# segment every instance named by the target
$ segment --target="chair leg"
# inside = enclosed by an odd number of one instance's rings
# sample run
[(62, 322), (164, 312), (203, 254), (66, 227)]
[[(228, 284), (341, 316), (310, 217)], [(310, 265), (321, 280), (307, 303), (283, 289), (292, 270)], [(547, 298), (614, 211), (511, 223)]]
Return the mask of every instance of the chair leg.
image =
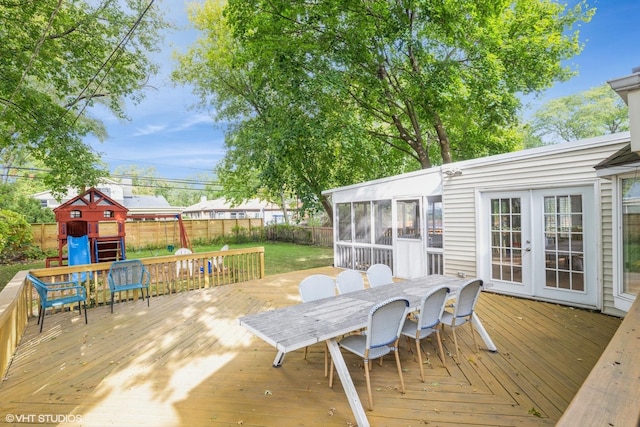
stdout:
[(43, 318), (43, 316), (44, 310), (42, 305), (40, 305), (39, 308), (38, 323), (37, 321), (38, 326)]
[(396, 362), (401, 384), (401, 388), (403, 395), (405, 392), (405, 387), (403, 377), (402, 370), (399, 353), (398, 348), (398, 343), (396, 340), (395, 346), (395, 350), (394, 350)]
[(471, 317), (470, 317), (468, 322), (470, 326), (471, 330), (471, 333), (477, 354), (479, 351), (479, 347), (476, 338), (475, 329), (473, 325)]
[(435, 332), (438, 346), (442, 363), (444, 368), (446, 368), (445, 356), (444, 354), (440, 331), (436, 329), (434, 332)]
[(327, 345), (325, 341), (324, 356), (324, 372), (326, 378), (328, 375), (328, 343)]
[(39, 319), (40, 317), (40, 313), (42, 316), (39, 322), (40, 324), (40, 331), (41, 333), (43, 329), (44, 319), (44, 307), (41, 306), (41, 309), (39, 315)]
[(452, 324), (452, 333), (454, 340), (454, 344), (456, 351), (456, 363), (460, 365), (459, 348), (455, 330), (455, 326), (456, 325)]
[(149, 290), (147, 287), (147, 300), (148, 306), (149, 308), (150, 298)]
[(82, 305), (84, 305), (85, 323), (86, 324), (88, 324), (87, 311), (86, 302)]
[(112, 291), (111, 296), (111, 313), (113, 313), (114, 299), (114, 294)]
[(369, 410), (373, 410), (373, 399), (371, 390), (370, 377), (370, 370), (369, 366), (370, 362), (365, 359), (364, 363), (365, 367), (365, 373), (367, 389), (368, 393), (369, 405)]
[(416, 349), (418, 357), (418, 361), (420, 369), (421, 379), (422, 382), (425, 382), (424, 373), (423, 363), (422, 358), (422, 353), (420, 345), (420, 341), (421, 340), (417, 339), (415, 341), (416, 345)]

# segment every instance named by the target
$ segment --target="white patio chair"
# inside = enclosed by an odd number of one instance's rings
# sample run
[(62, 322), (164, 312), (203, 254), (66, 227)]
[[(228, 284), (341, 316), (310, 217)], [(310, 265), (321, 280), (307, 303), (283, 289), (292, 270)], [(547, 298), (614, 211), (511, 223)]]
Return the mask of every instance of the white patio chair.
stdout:
[(445, 357), (442, 345), (439, 327), (441, 317), (445, 308), (446, 301), (449, 294), (450, 290), (447, 286), (439, 286), (428, 293), (422, 298), (417, 315), (417, 321), (410, 318), (407, 319), (402, 330), (402, 334), (408, 338), (413, 338), (415, 341), (422, 382), (425, 382), (421, 346), (421, 340), (433, 334), (436, 334), (437, 343), (443, 365), (446, 366), (445, 361)]
[[(349, 335), (338, 343), (340, 347), (362, 357), (365, 371), (370, 410), (373, 410), (373, 399), (371, 391), (370, 375), (371, 361), (382, 357), (392, 352), (395, 354), (397, 368), (400, 379), (402, 394), (405, 390), (404, 383), (398, 349), (398, 342), (404, 322), (408, 312), (409, 301), (403, 298), (395, 297), (379, 303), (372, 307), (368, 315), (366, 334), (362, 335)], [(330, 388), (333, 384), (333, 361), (332, 359), (330, 373)]]
[(383, 285), (392, 284), (393, 282), (393, 276), (392, 271), (390, 267), (384, 264), (373, 264), (368, 268), (366, 273), (369, 283), (370, 287), (375, 287)]
[[(213, 270), (219, 272), (223, 272), (224, 270), (224, 256), (213, 257), (212, 262)], [(226, 244), (219, 250), (221, 251), (225, 251), (229, 250), (229, 246)]]
[[(334, 279), (326, 275), (316, 274), (307, 277), (300, 282), (299, 287), (299, 293), (303, 303), (311, 301), (335, 296), (335, 288), (336, 288)], [(328, 374), (328, 350), (325, 343), (325, 353), (324, 357), (325, 367), (325, 378)], [(307, 360), (308, 347), (305, 347), (304, 354), (304, 359)]]
[(468, 323), (471, 328), (471, 333), (477, 353), (479, 350), (473, 326), (472, 318), (479, 295), (483, 285), (483, 281), (479, 279), (474, 279), (467, 282), (459, 288), (456, 294), (456, 300), (453, 306), (453, 312), (445, 310), (442, 315), (441, 320), (442, 325), (447, 325), (451, 327), (454, 340), (454, 344), (456, 348), (456, 362), (460, 364), (459, 349), (456, 333), (456, 329), (461, 326)]
[(365, 288), (364, 279), (361, 272), (355, 270), (350, 269), (340, 272), (336, 278), (336, 285), (338, 293), (341, 294), (358, 291)]
[[(176, 262), (176, 275), (179, 276), (182, 270), (187, 270), (190, 276), (193, 272), (192, 270), (193, 266), (193, 260), (180, 260)], [(175, 253), (175, 255), (183, 255), (192, 254), (191, 250), (187, 248), (179, 248)]]

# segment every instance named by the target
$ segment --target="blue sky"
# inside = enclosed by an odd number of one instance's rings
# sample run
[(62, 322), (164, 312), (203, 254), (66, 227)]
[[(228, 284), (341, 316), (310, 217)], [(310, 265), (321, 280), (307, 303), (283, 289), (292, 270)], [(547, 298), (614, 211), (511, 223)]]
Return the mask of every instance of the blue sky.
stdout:
[[(207, 113), (193, 108), (196, 100), (188, 87), (174, 87), (169, 76), (174, 65), (171, 56), (173, 50), (183, 51), (198, 38), (197, 32), (189, 28), (186, 6), (190, 1), (167, 0), (160, 4), (169, 10), (166, 16), (172, 19), (179, 29), (167, 36), (165, 46), (157, 58), (161, 65), (161, 72), (148, 83), (157, 89), (149, 90), (144, 101), (136, 105), (129, 105), (127, 112), (132, 120), (125, 122), (119, 121), (97, 109), (91, 113), (105, 122), (110, 137), (102, 144), (93, 138), (86, 140), (100, 153), (112, 172), (120, 165), (136, 165), (141, 169), (154, 167), (158, 178), (187, 179), (199, 174), (211, 174), (212, 169), (224, 155), (224, 135), (220, 124), (215, 123)], [(640, 0), (591, 0), (590, 4), (598, 9), (591, 22), (580, 28), (580, 39), (585, 44), (582, 54), (566, 62), (580, 73), (568, 82), (558, 84), (537, 98), (529, 97), (524, 100), (528, 111), (535, 110), (547, 100), (577, 93), (603, 84), (612, 79), (630, 74), (632, 69), (640, 66), (640, 26), (637, 21), (640, 14)]]

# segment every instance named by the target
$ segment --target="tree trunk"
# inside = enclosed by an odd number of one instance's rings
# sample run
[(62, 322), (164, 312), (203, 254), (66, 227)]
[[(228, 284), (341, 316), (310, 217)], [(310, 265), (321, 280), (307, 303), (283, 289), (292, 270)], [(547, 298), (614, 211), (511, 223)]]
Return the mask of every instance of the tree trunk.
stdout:
[(440, 147), (440, 151), (443, 164), (450, 163), (452, 160), (451, 156), (450, 145), (448, 135), (440, 118), (438, 114), (434, 114), (435, 128), (437, 134)]
[(322, 195), (321, 199), (321, 203), (329, 219), (331, 225), (332, 227), (334, 223), (333, 218), (333, 210), (331, 200), (327, 197)]

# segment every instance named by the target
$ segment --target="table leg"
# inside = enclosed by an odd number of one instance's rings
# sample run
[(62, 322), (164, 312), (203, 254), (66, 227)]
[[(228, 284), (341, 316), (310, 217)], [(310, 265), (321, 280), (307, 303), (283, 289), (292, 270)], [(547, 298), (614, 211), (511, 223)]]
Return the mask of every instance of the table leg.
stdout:
[(281, 367), (285, 356), (285, 353), (279, 350), (278, 351), (275, 358), (272, 366), (278, 368)]
[(472, 315), (472, 319), (473, 325), (476, 330), (483, 340), (488, 349), (493, 352), (497, 352), (497, 348), (493, 342), (489, 335), (485, 329), (475, 311)]
[(361, 402), (358, 395), (347, 367), (342, 354), (337, 343), (336, 339), (327, 340), (327, 345), (335, 367), (346, 394), (358, 427), (369, 427), (370, 425)]

